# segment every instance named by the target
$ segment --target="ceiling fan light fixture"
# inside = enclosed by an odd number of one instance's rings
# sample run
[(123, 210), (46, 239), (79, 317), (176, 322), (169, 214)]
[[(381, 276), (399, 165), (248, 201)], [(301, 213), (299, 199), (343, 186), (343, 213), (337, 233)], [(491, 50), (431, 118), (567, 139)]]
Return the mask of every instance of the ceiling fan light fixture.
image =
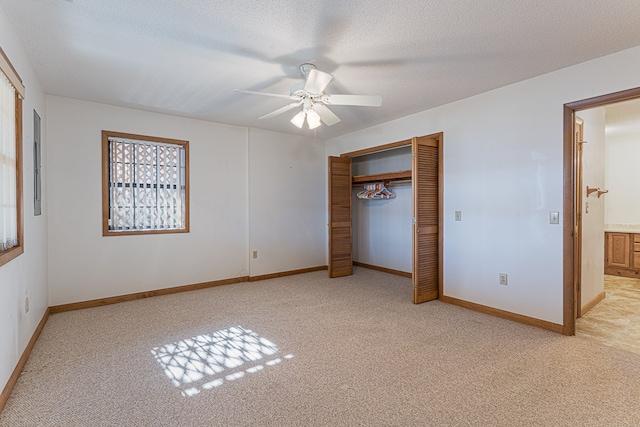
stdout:
[(309, 128), (310, 129), (314, 129), (320, 126), (321, 125), (321, 121), (320, 117), (317, 112), (316, 112), (312, 109), (307, 112), (307, 121)]
[(310, 130), (318, 128), (321, 124), (318, 120), (318, 122), (311, 123), (313, 122), (308, 121), (308, 125)]
[(300, 111), (291, 119), (291, 123), (295, 125), (297, 127), (301, 129), (303, 125), (305, 120), (306, 115), (304, 111)]

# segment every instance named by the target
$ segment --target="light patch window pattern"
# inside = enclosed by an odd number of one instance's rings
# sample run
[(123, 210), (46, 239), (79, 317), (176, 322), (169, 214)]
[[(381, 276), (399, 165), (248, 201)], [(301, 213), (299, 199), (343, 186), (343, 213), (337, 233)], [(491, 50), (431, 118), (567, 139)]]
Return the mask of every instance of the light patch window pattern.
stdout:
[(188, 142), (135, 135), (129, 135), (103, 132), (103, 155), (106, 159), (103, 172), (106, 177), (106, 211), (103, 221), (106, 226), (105, 235), (169, 232), (188, 232)]
[[(279, 350), (275, 344), (252, 331), (239, 326), (217, 331), (211, 334), (205, 334), (157, 347), (150, 351), (174, 386), (181, 388), (181, 394), (186, 397), (194, 396), (204, 390), (208, 390), (219, 387), (227, 381), (234, 381), (242, 378), (247, 374), (253, 374), (262, 371), (267, 366), (273, 366), (282, 362), (281, 358), (276, 356)], [(287, 354), (283, 359), (292, 359), (293, 355)]]

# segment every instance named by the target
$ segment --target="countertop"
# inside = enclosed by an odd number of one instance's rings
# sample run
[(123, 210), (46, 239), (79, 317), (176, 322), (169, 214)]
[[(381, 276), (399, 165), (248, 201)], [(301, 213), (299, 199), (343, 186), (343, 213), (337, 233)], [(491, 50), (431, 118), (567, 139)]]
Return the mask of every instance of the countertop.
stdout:
[(640, 234), (640, 224), (605, 224), (605, 232), (610, 232), (631, 233), (636, 233)]

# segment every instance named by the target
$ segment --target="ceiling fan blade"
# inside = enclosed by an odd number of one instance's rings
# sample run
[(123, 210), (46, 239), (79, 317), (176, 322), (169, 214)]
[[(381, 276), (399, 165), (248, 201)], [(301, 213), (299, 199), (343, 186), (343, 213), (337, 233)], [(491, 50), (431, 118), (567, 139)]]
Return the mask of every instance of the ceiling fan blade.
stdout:
[(329, 105), (338, 105), (361, 106), (368, 106), (377, 107), (381, 106), (382, 102), (382, 96), (378, 95), (352, 95), (333, 94), (329, 95), (325, 95), (321, 101)]
[(299, 102), (295, 102), (287, 105), (283, 107), (265, 115), (261, 117), (258, 118), (261, 119), (266, 119), (274, 117), (301, 105), (301, 101)]
[(246, 90), (236, 89), (233, 91), (244, 93), (258, 95), (266, 96), (283, 98), (290, 99), (296, 99), (296, 98), (290, 95), (277, 94), (262, 92)]
[(327, 126), (331, 126), (339, 122), (340, 122), (340, 118), (339, 118), (328, 108), (324, 105), (320, 103), (315, 103), (312, 108), (317, 112), (321, 119)]
[(333, 78), (332, 75), (312, 68), (309, 72), (304, 88), (304, 90), (312, 94), (318, 95), (323, 93), (325, 89)]

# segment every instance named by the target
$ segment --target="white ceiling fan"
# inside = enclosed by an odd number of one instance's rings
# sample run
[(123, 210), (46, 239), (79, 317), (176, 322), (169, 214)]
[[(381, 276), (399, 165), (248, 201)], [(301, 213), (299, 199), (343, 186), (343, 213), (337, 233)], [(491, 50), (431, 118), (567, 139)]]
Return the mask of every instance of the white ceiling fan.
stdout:
[(382, 97), (378, 95), (363, 95), (327, 94), (323, 92), (334, 77), (330, 74), (317, 70), (314, 64), (306, 63), (299, 66), (300, 71), (306, 81), (293, 86), (290, 90), (290, 94), (286, 95), (235, 89), (236, 91), (251, 94), (278, 97), (295, 101), (258, 119), (265, 119), (274, 117), (302, 105), (302, 110), (295, 115), (291, 121), (297, 128), (302, 128), (306, 119), (309, 129), (315, 129), (323, 122), (329, 127), (341, 121), (326, 105), (367, 106), (379, 107), (382, 103)]

